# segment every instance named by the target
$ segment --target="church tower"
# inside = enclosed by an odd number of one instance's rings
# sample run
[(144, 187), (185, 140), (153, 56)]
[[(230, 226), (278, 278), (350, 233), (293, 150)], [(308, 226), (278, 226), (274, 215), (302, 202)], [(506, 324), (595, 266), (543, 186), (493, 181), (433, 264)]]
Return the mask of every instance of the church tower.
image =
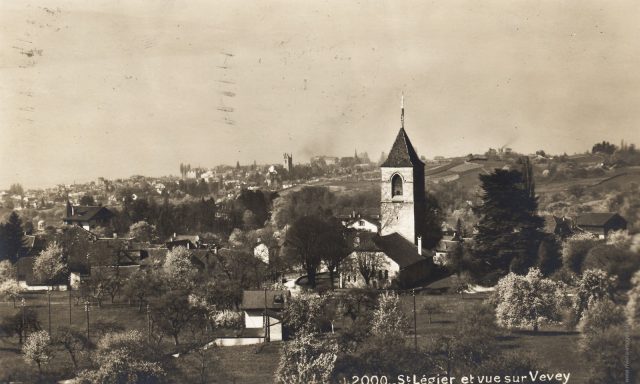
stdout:
[(418, 243), (417, 236), (422, 236), (424, 232), (425, 211), (426, 207), (425, 198), (425, 187), (424, 164), (419, 158), (408, 137), (404, 128), (404, 103), (402, 99), (401, 116), (401, 127), (386, 160), (381, 166), (381, 235), (385, 236), (396, 232), (414, 244)]

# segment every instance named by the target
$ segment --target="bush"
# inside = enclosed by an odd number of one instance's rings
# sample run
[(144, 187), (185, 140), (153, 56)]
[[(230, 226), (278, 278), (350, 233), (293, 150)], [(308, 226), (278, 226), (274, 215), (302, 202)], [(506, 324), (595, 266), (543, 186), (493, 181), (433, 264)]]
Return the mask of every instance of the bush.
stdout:
[(243, 313), (241, 312), (227, 310), (223, 310), (215, 314), (214, 320), (217, 327), (232, 329), (242, 329), (244, 326), (244, 320)]
[(588, 308), (583, 314), (578, 325), (578, 329), (581, 333), (589, 335), (604, 332), (609, 328), (615, 326), (623, 325), (625, 321), (625, 315), (622, 307), (618, 306), (609, 299), (602, 299), (589, 303)]

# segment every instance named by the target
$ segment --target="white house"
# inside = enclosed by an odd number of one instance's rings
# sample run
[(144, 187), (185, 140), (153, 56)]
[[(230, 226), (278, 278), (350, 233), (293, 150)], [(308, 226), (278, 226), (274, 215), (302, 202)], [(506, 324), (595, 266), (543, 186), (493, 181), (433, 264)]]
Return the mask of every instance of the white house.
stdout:
[[(242, 308), (244, 312), (245, 324), (245, 329), (262, 329), (262, 336), (269, 341), (278, 341), (283, 340), (282, 313), (291, 296), (289, 290), (245, 290), (243, 293)], [(268, 332), (263, 331), (268, 329)]]

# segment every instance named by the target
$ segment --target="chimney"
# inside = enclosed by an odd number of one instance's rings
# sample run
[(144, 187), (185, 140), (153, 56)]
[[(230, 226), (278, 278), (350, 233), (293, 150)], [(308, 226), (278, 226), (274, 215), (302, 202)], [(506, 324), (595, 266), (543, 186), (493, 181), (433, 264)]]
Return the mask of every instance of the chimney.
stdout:
[(419, 236), (417, 238), (417, 244), (418, 254), (421, 255), (422, 255), (422, 238), (423, 237)]

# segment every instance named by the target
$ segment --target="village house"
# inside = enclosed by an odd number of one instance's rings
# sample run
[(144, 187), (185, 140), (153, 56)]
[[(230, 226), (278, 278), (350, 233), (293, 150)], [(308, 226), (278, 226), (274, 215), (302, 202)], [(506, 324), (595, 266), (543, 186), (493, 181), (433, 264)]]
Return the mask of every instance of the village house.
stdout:
[(610, 232), (623, 230), (627, 230), (627, 222), (623, 217), (616, 213), (583, 213), (576, 218), (576, 227), (581, 230), (592, 234), (601, 239), (606, 239)]
[[(283, 340), (283, 333), (282, 314), (291, 296), (289, 290), (245, 290), (243, 293), (242, 305), (241, 307), (244, 312), (245, 329), (262, 329), (262, 336), (268, 341), (279, 341)], [(266, 335), (264, 330), (267, 330)]]
[(105, 227), (109, 225), (111, 220), (114, 216), (113, 212), (102, 206), (74, 206), (67, 200), (66, 214), (63, 218), (64, 224), (71, 225), (76, 225), (88, 230), (90, 230), (96, 227), (101, 226)]

